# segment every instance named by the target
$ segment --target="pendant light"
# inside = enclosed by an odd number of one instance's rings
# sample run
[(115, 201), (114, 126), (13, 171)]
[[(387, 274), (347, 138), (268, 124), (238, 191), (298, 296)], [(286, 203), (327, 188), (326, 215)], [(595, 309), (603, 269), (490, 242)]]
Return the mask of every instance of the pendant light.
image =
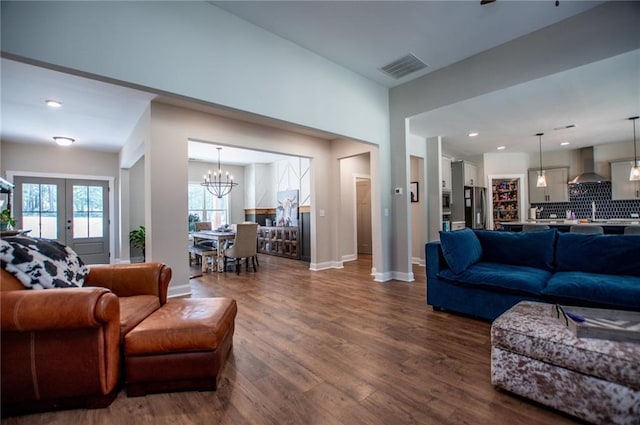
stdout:
[(544, 133), (538, 133), (535, 135), (539, 137), (539, 149), (540, 167), (540, 171), (539, 169), (537, 180), (536, 187), (547, 187), (546, 177), (542, 166), (542, 155), (541, 138)]
[(636, 116), (628, 118), (633, 121), (633, 128), (634, 158), (634, 162), (630, 172), (629, 181), (640, 181), (640, 164), (637, 157), (636, 136), (636, 120), (640, 117)]

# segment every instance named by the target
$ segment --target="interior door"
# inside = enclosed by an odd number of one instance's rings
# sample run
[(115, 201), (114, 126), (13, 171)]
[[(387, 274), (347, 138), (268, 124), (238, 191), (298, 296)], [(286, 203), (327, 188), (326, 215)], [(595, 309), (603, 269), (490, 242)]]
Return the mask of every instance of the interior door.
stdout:
[(366, 179), (357, 179), (356, 184), (357, 210), (357, 252), (360, 254), (372, 254), (371, 212), (371, 197), (370, 180)]
[(28, 177), (15, 177), (15, 214), (17, 227), (29, 231), (28, 236), (55, 240), (72, 248), (86, 264), (109, 263), (108, 181)]

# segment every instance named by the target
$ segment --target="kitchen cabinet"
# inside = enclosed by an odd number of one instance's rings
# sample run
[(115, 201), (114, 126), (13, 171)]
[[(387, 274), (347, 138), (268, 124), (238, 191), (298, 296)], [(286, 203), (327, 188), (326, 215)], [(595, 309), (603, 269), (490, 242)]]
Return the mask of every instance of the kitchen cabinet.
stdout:
[(476, 165), (465, 161), (463, 161), (464, 167), (464, 180), (465, 186), (483, 186), (478, 183), (477, 173), (477, 169)]
[(465, 161), (455, 161), (451, 163), (451, 176), (452, 187), (456, 188), (456, 186), (481, 186), (478, 181), (477, 174), (477, 168), (475, 164)]
[(630, 160), (626, 161), (611, 162), (611, 178), (612, 200), (640, 199), (640, 181), (629, 181), (629, 174), (634, 161)]
[(452, 174), (451, 167), (451, 159), (443, 156), (441, 159), (442, 181), (442, 189), (451, 191), (451, 178)]
[(530, 204), (552, 202), (569, 202), (568, 183), (568, 167), (559, 167), (544, 170), (547, 182), (547, 187), (536, 187), (538, 173), (538, 169), (530, 169), (528, 173), (529, 195), (529, 200)]

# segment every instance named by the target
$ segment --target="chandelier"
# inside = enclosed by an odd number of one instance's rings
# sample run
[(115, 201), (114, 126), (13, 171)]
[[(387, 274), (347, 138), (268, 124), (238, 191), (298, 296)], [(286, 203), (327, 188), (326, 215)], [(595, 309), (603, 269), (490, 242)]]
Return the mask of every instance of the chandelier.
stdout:
[(208, 189), (207, 190), (218, 198), (221, 198), (230, 193), (234, 186), (238, 186), (238, 183), (233, 182), (233, 177), (227, 171), (225, 178), (223, 180), (220, 162), (220, 152), (222, 148), (218, 146), (218, 171), (212, 174), (210, 170), (204, 177), (204, 181), (200, 184)]

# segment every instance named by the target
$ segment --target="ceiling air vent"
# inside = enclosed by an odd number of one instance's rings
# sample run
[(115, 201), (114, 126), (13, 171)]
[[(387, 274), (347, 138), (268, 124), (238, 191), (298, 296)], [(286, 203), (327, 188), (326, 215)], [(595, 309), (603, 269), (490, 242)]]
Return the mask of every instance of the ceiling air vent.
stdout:
[(397, 79), (401, 78), (407, 75), (427, 67), (425, 63), (412, 54), (408, 54), (380, 68), (381, 71), (394, 78)]

